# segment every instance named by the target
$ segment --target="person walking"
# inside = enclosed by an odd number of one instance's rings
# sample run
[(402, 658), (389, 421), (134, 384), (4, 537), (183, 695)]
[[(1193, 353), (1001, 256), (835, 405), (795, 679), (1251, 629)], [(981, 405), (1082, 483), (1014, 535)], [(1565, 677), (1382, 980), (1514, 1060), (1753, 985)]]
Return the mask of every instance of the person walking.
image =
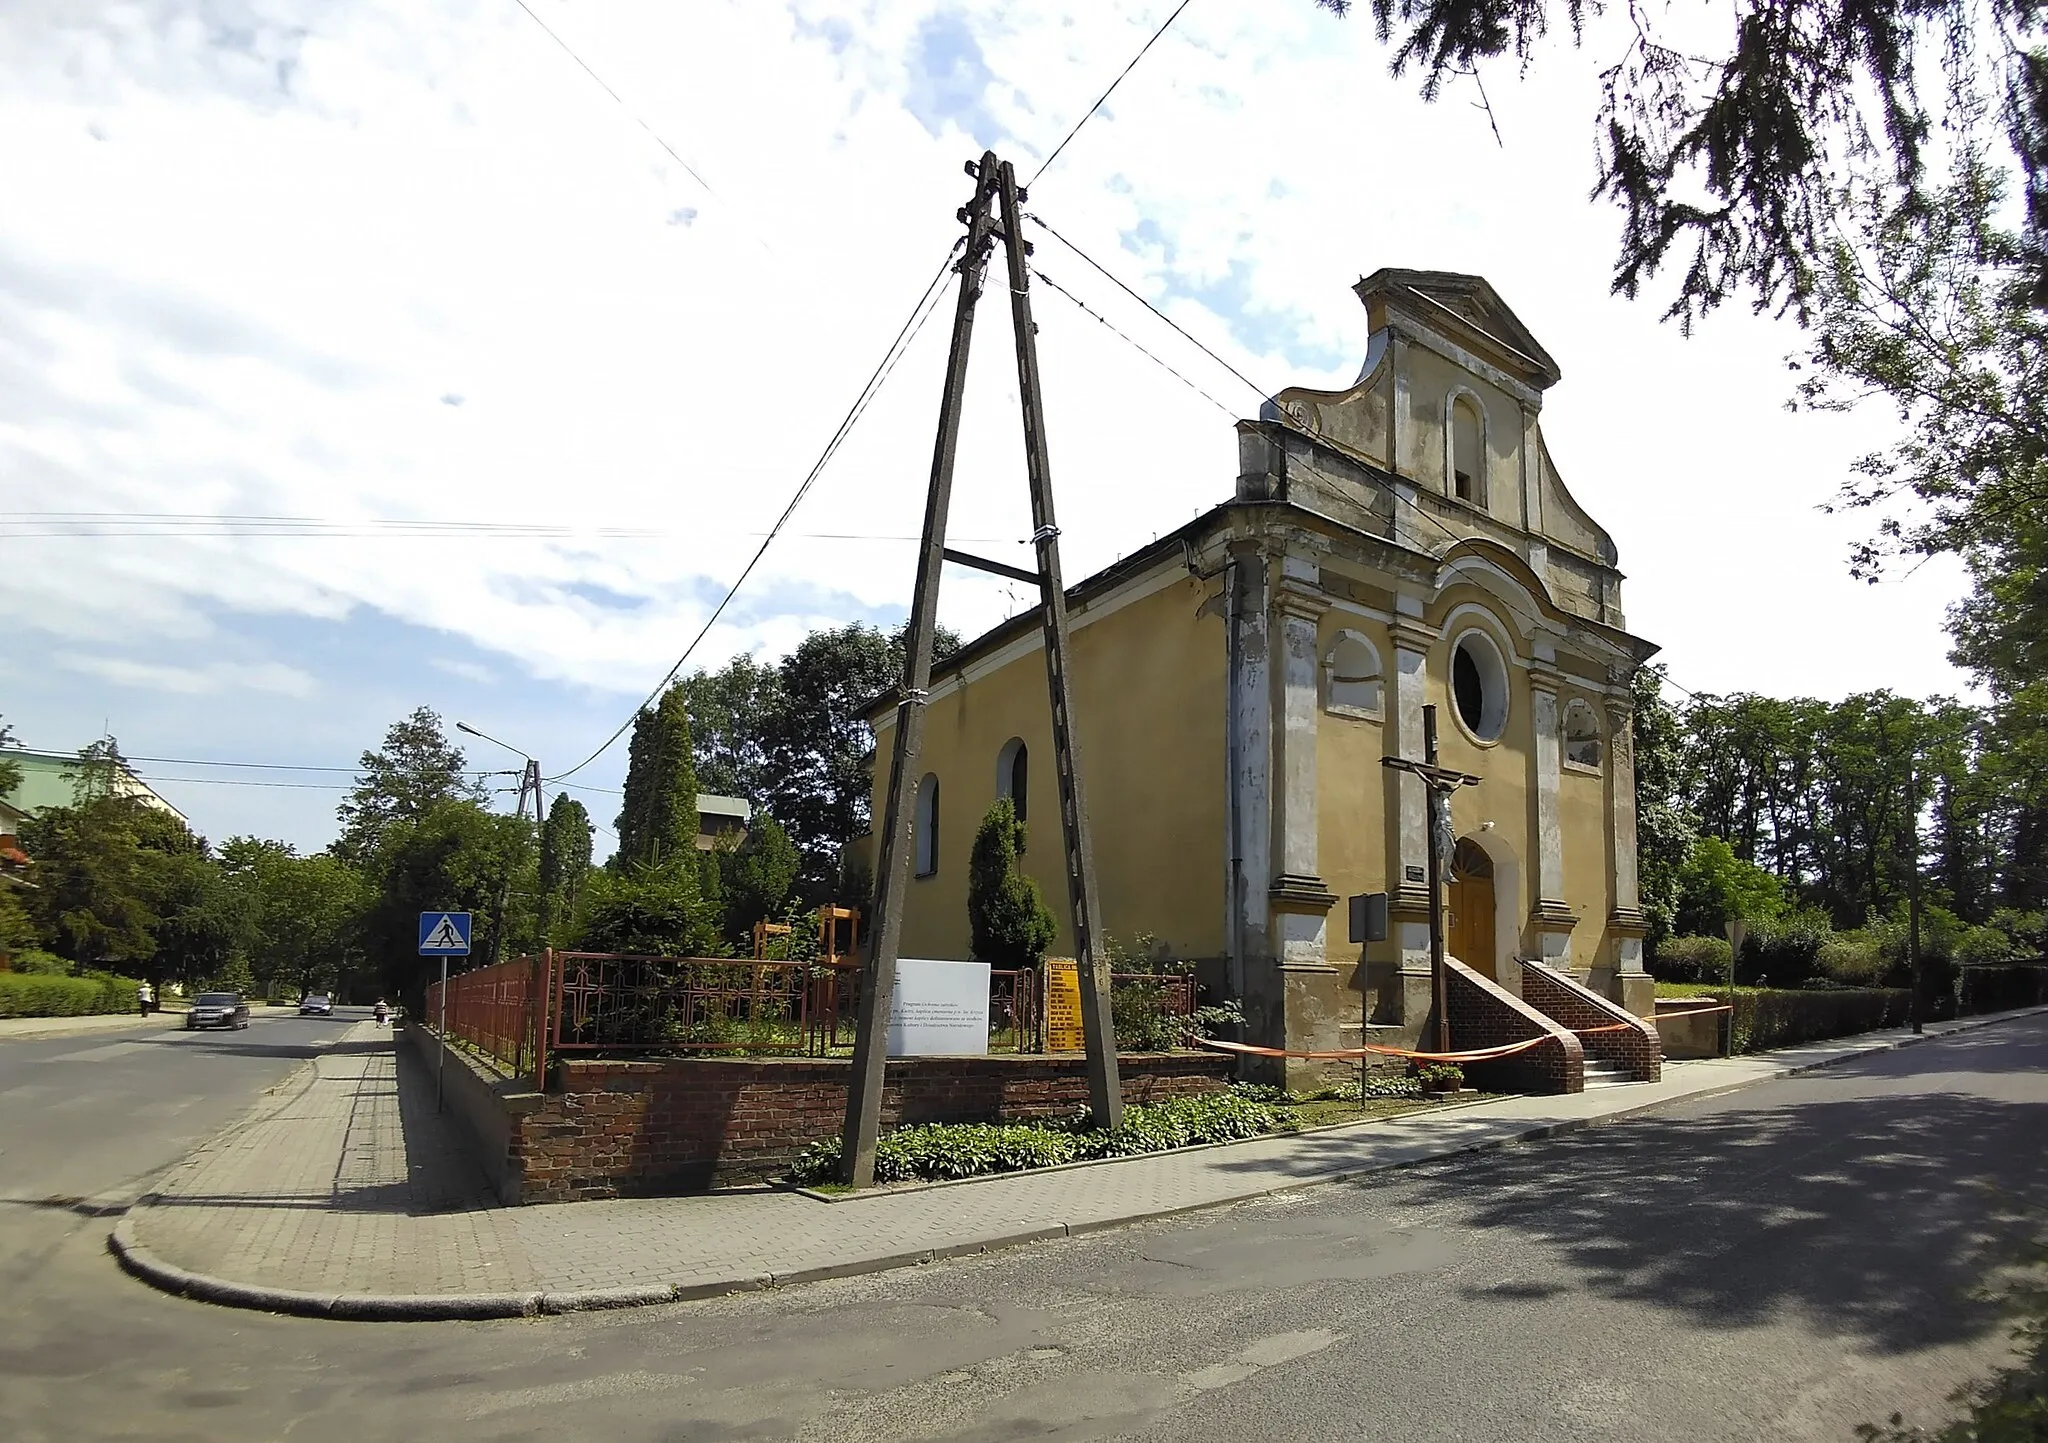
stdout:
[(138, 987), (138, 1002), (141, 1015), (147, 1018), (155, 1008), (155, 992), (151, 983), (144, 979)]

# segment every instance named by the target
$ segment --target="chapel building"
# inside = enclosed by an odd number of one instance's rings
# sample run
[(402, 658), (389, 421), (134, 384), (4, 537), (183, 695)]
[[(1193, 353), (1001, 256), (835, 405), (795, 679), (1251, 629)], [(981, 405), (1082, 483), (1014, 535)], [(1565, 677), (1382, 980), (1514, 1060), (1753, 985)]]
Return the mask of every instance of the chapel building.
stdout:
[[(1630, 734), (1631, 678), (1657, 649), (1626, 630), (1615, 544), (1572, 498), (1545, 445), (1539, 415), (1559, 367), (1482, 277), (1389, 268), (1357, 283), (1371, 333), (1360, 379), (1343, 391), (1286, 390), (1239, 427), (1235, 497), (1070, 589), (1074, 702), (1105, 928), (1120, 939), (1149, 934), (1161, 954), (1196, 962), (1208, 993), (1243, 999), (1247, 1041), (1302, 1050), (1418, 1040), (1431, 1005), (1425, 876), (1429, 840), (1423, 784), (1382, 761), (1424, 755), (1424, 703), (1437, 706), (1441, 763), (1483, 778), (1453, 795), (1447, 951), (1517, 996), (1525, 958), (1548, 964), (1642, 1017), (1654, 1014), (1653, 985), (1643, 969)], [(1072, 955), (1041, 637), (1035, 609), (977, 638), (932, 672), (900, 953), (914, 957), (968, 957), (967, 860), (979, 821), (998, 795), (1010, 795), (1031, 829), (1025, 861), (1062, 925), (1054, 952)], [(1347, 941), (1345, 896), (1384, 890), (1392, 896), (1392, 937), (1364, 946)], [(869, 713), (878, 738), (873, 815), (882, 817), (894, 723), (893, 694)], [(848, 850), (872, 866), (873, 835)]]

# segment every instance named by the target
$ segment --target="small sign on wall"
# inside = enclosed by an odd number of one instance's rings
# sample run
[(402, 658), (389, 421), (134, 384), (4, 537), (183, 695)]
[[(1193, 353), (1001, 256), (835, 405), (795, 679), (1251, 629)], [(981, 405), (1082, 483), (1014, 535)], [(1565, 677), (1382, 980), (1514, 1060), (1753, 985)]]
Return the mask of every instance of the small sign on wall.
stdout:
[(987, 1055), (990, 1008), (990, 965), (983, 963), (911, 959), (898, 959), (887, 1033), (887, 1056), (894, 1057)]
[(1045, 1042), (1047, 1052), (1085, 1052), (1085, 1041), (1081, 1011), (1081, 994), (1077, 960), (1065, 958), (1047, 958), (1042, 962), (1046, 981)]

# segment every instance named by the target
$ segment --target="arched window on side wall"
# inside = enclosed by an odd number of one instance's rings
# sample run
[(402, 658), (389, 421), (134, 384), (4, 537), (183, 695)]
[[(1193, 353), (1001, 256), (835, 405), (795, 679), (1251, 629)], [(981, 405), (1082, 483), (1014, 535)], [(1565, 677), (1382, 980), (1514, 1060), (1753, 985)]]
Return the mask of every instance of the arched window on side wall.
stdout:
[(1028, 820), (1028, 748), (1021, 738), (1013, 737), (1007, 741), (999, 752), (996, 771), (996, 792), (998, 796), (1011, 799), (1017, 820), (1023, 822)]
[(1469, 396), (1459, 396), (1452, 403), (1450, 409), (1450, 454), (1454, 495), (1460, 500), (1482, 506), (1486, 503), (1482, 427), (1477, 406)]
[(938, 824), (939, 784), (936, 774), (927, 774), (919, 785), (913, 827), (915, 873), (919, 878), (937, 874), (939, 857), (939, 828)]
[(1566, 704), (1563, 723), (1565, 760), (1572, 765), (1597, 770), (1602, 764), (1602, 735), (1597, 714), (1592, 706), (1584, 700), (1574, 699)]
[(1383, 680), (1379, 655), (1368, 639), (1354, 632), (1346, 631), (1340, 633), (1325, 659), (1325, 705), (1332, 713), (1374, 719), (1381, 716)]

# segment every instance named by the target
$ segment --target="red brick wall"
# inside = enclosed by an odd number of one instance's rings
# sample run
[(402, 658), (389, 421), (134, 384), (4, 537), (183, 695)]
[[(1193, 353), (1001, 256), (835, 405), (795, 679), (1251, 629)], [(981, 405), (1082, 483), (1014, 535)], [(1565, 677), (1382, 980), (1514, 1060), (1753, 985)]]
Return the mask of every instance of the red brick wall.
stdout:
[(1538, 1093), (1576, 1093), (1584, 1090), (1584, 1048), (1570, 1031), (1456, 959), (1445, 959), (1453, 1051), (1473, 1051), (1543, 1036), (1544, 1043), (1501, 1060), (1469, 1064), (1464, 1069), (1469, 1080), (1486, 1090)]
[(1524, 959), (1521, 970), (1522, 997), (1546, 1015), (1577, 1033), (1627, 1024), (1626, 1030), (1596, 1031), (1579, 1037), (1586, 1055), (1621, 1065), (1635, 1081), (1657, 1081), (1661, 1074), (1662, 1045), (1655, 1022), (1639, 1018), (1607, 998), (1543, 964)]
[[(540, 1110), (521, 1119), (512, 1143), (525, 1203), (668, 1194), (765, 1181), (779, 1175), (801, 1150), (842, 1130), (849, 1064), (843, 1061), (764, 1058), (560, 1062), (561, 1091), (549, 1091)], [(1013, 1121), (1071, 1114), (1086, 1107), (1086, 1077), (1081, 1057), (1007, 1057), (892, 1060), (887, 1068), (882, 1114), (883, 1128), (922, 1122)], [(1229, 1085), (1233, 1059), (1196, 1054), (1134, 1054), (1118, 1058), (1124, 1096), (1131, 1104), (1215, 1091)]]

